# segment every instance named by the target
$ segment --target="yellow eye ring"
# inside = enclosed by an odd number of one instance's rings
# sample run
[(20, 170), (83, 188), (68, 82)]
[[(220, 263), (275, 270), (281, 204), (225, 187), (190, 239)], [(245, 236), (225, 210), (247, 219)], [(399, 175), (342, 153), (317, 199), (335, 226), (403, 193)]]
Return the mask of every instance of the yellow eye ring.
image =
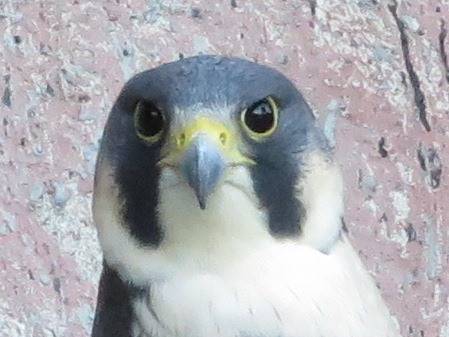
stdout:
[(161, 111), (153, 104), (149, 102), (141, 100), (137, 103), (134, 114), (134, 126), (138, 137), (149, 143), (154, 143), (161, 139), (165, 123), (165, 118)]
[(249, 107), (243, 110), (240, 116), (241, 123), (244, 130), (253, 140), (260, 141), (272, 135), (275, 131), (278, 125), (278, 120), (279, 116), (278, 107), (276, 103), (272, 97), (268, 96), (265, 98), (256, 102)]

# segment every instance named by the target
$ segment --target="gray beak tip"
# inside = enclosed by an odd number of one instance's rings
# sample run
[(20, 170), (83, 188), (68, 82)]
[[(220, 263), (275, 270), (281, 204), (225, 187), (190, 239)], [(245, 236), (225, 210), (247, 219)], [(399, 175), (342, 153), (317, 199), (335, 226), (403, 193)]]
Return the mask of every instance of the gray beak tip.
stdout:
[(213, 192), (221, 177), (225, 168), (225, 164), (217, 147), (205, 137), (199, 136), (191, 145), (184, 157), (182, 164), (182, 171), (188, 183), (195, 193), (199, 203), (199, 207), (203, 210), (205, 210), (208, 196)]
[(206, 200), (204, 199), (198, 199), (200, 208), (201, 210), (205, 210), (206, 208)]

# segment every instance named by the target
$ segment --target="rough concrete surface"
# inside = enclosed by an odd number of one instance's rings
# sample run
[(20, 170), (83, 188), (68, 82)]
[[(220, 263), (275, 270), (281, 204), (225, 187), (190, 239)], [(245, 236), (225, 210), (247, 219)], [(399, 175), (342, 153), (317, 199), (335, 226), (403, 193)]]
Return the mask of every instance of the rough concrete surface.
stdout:
[(101, 256), (90, 214), (94, 162), (105, 118), (122, 85), (132, 74), (165, 62), (200, 53), (215, 53), (240, 56), (273, 66), (288, 75), (305, 94), (336, 151), (346, 179), (346, 223), (352, 240), (383, 293), (405, 336), (449, 337), (449, 189), (447, 173), (449, 162), (449, 0), (293, 0), (289, 1), (229, 0), (164, 1), (0, 0), (0, 336), (87, 336), (91, 326)]

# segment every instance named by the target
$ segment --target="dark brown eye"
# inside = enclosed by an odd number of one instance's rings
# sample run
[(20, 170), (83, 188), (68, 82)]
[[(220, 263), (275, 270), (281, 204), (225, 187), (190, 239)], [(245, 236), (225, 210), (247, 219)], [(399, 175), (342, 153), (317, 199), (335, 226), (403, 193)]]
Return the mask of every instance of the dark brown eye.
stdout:
[(158, 141), (163, 131), (165, 121), (162, 112), (153, 104), (149, 102), (140, 101), (136, 106), (134, 117), (136, 131), (139, 137), (147, 141), (152, 142)]
[(275, 102), (270, 96), (255, 103), (248, 108), (242, 112), (242, 123), (245, 129), (253, 139), (254, 138), (257, 140), (263, 137), (271, 135), (274, 131), (277, 125), (278, 114), (278, 110)]

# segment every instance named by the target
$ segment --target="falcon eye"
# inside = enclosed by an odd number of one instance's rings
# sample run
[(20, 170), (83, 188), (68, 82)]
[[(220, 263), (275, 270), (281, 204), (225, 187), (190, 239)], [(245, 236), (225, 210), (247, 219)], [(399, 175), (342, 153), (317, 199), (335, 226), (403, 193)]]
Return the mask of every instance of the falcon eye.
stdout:
[(262, 137), (266, 137), (271, 135), (275, 130), (277, 125), (278, 119), (278, 108), (274, 100), (269, 96), (255, 103), (248, 108), (243, 111), (241, 115), (241, 121), (244, 128), (246, 130), (250, 137), (256, 140), (260, 140)]
[(144, 140), (150, 142), (155, 142), (160, 139), (164, 125), (164, 117), (162, 113), (156, 106), (149, 102), (139, 101), (136, 106), (135, 110), (134, 119), (135, 128), (138, 136)]

